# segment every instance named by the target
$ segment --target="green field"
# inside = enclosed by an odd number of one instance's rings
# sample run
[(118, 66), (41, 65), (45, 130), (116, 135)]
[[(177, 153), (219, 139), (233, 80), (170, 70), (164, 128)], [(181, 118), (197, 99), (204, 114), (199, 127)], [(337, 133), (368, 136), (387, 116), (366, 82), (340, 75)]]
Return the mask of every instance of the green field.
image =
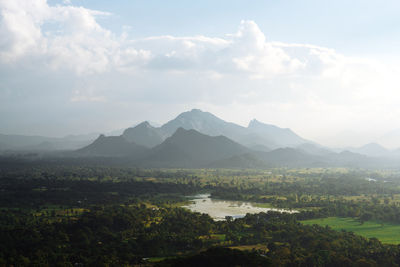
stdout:
[(392, 224), (386, 223), (382, 225), (378, 222), (370, 221), (365, 222), (362, 224), (358, 221), (353, 218), (327, 217), (329, 218), (306, 220), (301, 222), (306, 225), (311, 225), (316, 224), (324, 226), (328, 225), (335, 230), (342, 230), (351, 231), (362, 236), (370, 238), (374, 237), (378, 239), (383, 243), (392, 244), (400, 244), (400, 224)]

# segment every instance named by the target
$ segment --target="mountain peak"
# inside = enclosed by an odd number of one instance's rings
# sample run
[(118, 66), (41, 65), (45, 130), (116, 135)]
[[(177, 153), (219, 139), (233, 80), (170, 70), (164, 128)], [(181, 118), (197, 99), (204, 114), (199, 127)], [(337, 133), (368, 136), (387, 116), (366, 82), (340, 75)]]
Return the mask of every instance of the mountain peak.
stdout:
[(177, 129), (173, 135), (174, 135), (185, 133), (190, 131), (183, 128), (184, 127), (181, 127), (177, 128)]
[(358, 153), (369, 156), (383, 156), (387, 155), (390, 151), (381, 145), (377, 143), (369, 143), (365, 145), (358, 148), (350, 148), (350, 151), (357, 153)]
[(162, 134), (159, 131), (159, 129), (152, 126), (150, 124), (148, 121), (145, 121), (132, 128), (129, 128), (124, 131), (122, 136), (128, 141), (131, 142), (142, 145), (149, 148), (157, 145), (161, 143), (163, 140)]
[(288, 146), (290, 147), (299, 145), (308, 142), (296, 134), (288, 128), (281, 128), (274, 125), (264, 123), (254, 119), (249, 122), (247, 129), (250, 131), (270, 140), (273, 143), (278, 144), (278, 147)]
[(181, 113), (177, 118), (182, 118), (199, 119), (203, 119), (208, 118), (215, 117), (214, 115), (208, 112), (205, 112), (199, 109), (192, 109), (192, 110)]
[(274, 125), (268, 124), (261, 122), (256, 119), (254, 119), (249, 122), (248, 128), (260, 128), (264, 127), (265, 129), (265, 127), (277, 129), (283, 129)]
[(132, 156), (139, 155), (145, 152), (146, 148), (143, 147), (134, 143), (129, 142), (122, 136), (110, 136), (100, 135), (99, 138), (89, 145), (78, 150), (76, 152), (82, 155), (93, 156), (109, 156), (113, 157), (118, 156), (118, 157), (123, 156)]
[(229, 158), (236, 155), (247, 153), (249, 150), (245, 147), (223, 136), (210, 136), (199, 132), (193, 129), (185, 129), (182, 127), (178, 127), (172, 136), (168, 137), (164, 142), (153, 149), (154, 155), (158, 160), (168, 162), (174, 162), (178, 157), (179, 161), (175, 164), (181, 164), (184, 162), (188, 163), (189, 161), (198, 166), (203, 166), (214, 161)]
[(207, 134), (213, 136), (224, 134), (226, 132), (228, 132), (226, 128), (236, 128), (241, 126), (234, 127), (231, 123), (225, 122), (214, 115), (208, 112), (204, 112), (199, 109), (192, 109), (191, 111), (187, 111), (180, 114), (174, 119), (168, 122), (161, 127), (161, 129), (167, 136), (171, 136), (179, 127), (186, 129), (193, 129), (202, 133)]
[(147, 121), (145, 121), (135, 126), (134, 128), (139, 127), (143, 127), (147, 128), (154, 127)]
[(179, 127), (171, 137), (173, 139), (178, 139), (183, 137), (196, 136), (205, 136), (205, 135), (193, 129), (186, 129), (182, 127)]
[(250, 128), (258, 125), (262, 125), (264, 123), (262, 123), (256, 119), (255, 118), (253, 119), (249, 122), (248, 128)]
[(202, 110), (198, 109), (193, 109), (189, 112), (194, 113), (204, 113)]

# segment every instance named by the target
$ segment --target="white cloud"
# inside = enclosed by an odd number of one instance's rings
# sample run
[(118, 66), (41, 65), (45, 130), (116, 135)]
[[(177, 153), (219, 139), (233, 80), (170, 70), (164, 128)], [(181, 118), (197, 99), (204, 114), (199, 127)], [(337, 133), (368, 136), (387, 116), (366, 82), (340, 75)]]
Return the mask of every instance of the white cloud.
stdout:
[(270, 79), (278, 75), (317, 75), (327, 79), (340, 77), (345, 84), (350, 82), (346, 75), (348, 69), (354, 62), (330, 49), (300, 44), (288, 44), (269, 41), (254, 21), (241, 21), (237, 33), (215, 38), (203, 36), (185, 37), (163, 36), (150, 37), (138, 40), (128, 40), (125, 34), (119, 37), (101, 26), (95, 19), (99, 16), (109, 16), (109, 13), (68, 5), (50, 6), (46, 0), (24, 0), (14, 1), (0, 0), (1, 21), (0, 26), (0, 59), (4, 62), (25, 63), (28, 58), (35, 69), (38, 66), (47, 66), (54, 70), (61, 69), (72, 70), (78, 74), (100, 73), (117, 70), (132, 71), (145, 68), (149, 69), (211, 72), (221, 74), (241, 73), (250, 78)]
[(254, 21), (241, 21), (237, 34), (228, 34), (221, 38), (213, 38), (201, 36), (187, 37), (181, 37), (165, 36), (153, 37), (132, 41), (132, 45), (150, 50), (155, 57), (148, 64), (148, 68), (177, 69), (184, 69), (206, 71), (214, 71), (222, 73), (232, 73), (236, 72), (243, 73), (258, 78), (267, 78), (275, 75), (288, 74), (305, 67), (303, 62), (296, 58), (290, 57), (280, 45), (271, 42), (267, 42), (265, 37)]
[(125, 61), (134, 61), (144, 59), (150, 55), (148, 51), (137, 51), (133, 48), (123, 48), (123, 38), (119, 38), (108, 30), (100, 26), (95, 17), (111, 15), (109, 13), (96, 11), (80, 7), (58, 5), (54, 6), (49, 6), (46, 0), (24, 0), (14, 1), (0, 0), (0, 12), (1, 16), (0, 29), (1, 42), (0, 47), (0, 61), (11, 63), (21, 63), (28, 58), (34, 61), (32, 67), (45, 66), (55, 69), (63, 69), (72, 70), (79, 74), (98, 73), (110, 70), (110, 68), (116, 67), (114, 63), (121, 63), (121, 56)]
[(184, 69), (227, 73), (238, 72), (245, 73), (254, 78), (264, 78), (276, 75), (293, 73), (306, 67), (306, 62), (287, 53), (284, 45), (267, 41), (265, 36), (254, 21), (242, 21), (237, 33), (218, 38), (213, 38), (202, 36), (186, 37), (158, 36), (146, 38), (139, 40), (127, 40), (125, 35), (118, 37), (97, 23), (96, 17), (111, 15), (107, 13), (69, 5), (50, 6), (45, 0), (29, 0), (11, 1), (1, 0), (0, 5), (1, 19), (0, 32), (2, 41), (0, 47), (0, 59), (4, 62), (20, 62), (27, 58), (33, 60), (36, 68), (38, 63), (55, 69), (67, 69), (72, 70), (79, 74), (99, 73), (120, 68), (124, 70), (146, 66), (150, 69), (180, 70)]

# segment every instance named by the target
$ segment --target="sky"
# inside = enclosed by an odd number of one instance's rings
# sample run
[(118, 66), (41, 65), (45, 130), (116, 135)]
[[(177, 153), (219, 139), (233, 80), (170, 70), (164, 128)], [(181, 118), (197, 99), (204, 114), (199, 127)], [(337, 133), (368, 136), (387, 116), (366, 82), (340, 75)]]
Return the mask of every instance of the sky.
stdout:
[(105, 132), (128, 127), (136, 123), (146, 120), (164, 123), (182, 112), (195, 108), (210, 112), (223, 119), (245, 126), (253, 119), (291, 129), (303, 137), (327, 146), (344, 147), (376, 142), (391, 148), (400, 147), (400, 28), (400, 1), (344, 0), (255, 1), (223, 0), (216, 1), (94, 0), (0, 0), (0, 133), (53, 136)]

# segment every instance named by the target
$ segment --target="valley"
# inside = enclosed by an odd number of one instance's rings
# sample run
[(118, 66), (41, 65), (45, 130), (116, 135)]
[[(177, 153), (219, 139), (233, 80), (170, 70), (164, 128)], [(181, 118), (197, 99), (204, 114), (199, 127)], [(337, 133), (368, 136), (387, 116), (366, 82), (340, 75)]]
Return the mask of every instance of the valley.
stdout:
[[(372, 263), (395, 264), (399, 254), (397, 237), (389, 238), (388, 234), (400, 227), (400, 186), (399, 173), (395, 171), (361, 170), (345, 168), (295, 168), (239, 169), (147, 169), (88, 164), (83, 162), (74, 165), (57, 163), (15, 162), (0, 163), (0, 185), (2, 192), (0, 199), (0, 226), (3, 232), (0, 259), (5, 264), (18, 261), (30, 264), (64, 262), (76, 262), (88, 265), (95, 265), (104, 262), (113, 265), (175, 266), (178, 261), (189, 261), (193, 257), (213, 258), (213, 248), (228, 248), (247, 261), (261, 261), (266, 266), (286, 262), (323, 262), (327, 264), (338, 264), (366, 261)], [(351, 244), (346, 250), (352, 254), (343, 254), (344, 244)], [(323, 247), (326, 254), (315, 257)], [(229, 252), (221, 249), (217, 254), (222, 255)]]

